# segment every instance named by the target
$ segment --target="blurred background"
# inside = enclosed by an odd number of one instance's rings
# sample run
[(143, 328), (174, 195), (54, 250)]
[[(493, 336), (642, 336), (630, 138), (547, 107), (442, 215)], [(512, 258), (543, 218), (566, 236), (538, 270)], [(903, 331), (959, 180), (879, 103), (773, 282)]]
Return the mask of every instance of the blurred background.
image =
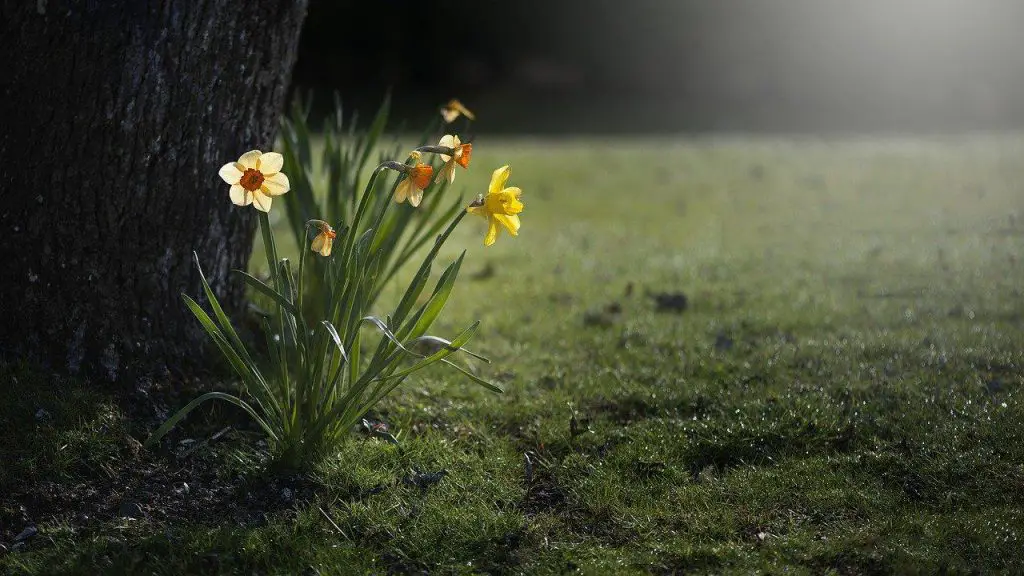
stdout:
[(864, 133), (938, 133), (1018, 129), (1024, 126), (1024, 54), (1019, 39), (1024, 3), (1007, 0), (690, 0), (438, 1), (382, 0), (367, 8), (345, 0), (312, 0), (293, 80), (293, 90), (312, 91), (321, 111), (338, 91), (347, 107), (371, 115), (388, 89), (393, 93), (396, 115), (417, 127), (451, 96), (459, 96), (471, 109), (487, 110), (473, 127), (482, 132), (540, 134), (675, 133), (679, 132)]

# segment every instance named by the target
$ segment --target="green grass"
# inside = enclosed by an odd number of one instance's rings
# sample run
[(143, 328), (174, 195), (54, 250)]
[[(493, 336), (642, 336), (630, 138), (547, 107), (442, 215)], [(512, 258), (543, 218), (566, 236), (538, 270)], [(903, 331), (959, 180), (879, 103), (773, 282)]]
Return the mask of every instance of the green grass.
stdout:
[[(1024, 409), (1020, 393), (1024, 378), (1024, 172), (1022, 139), (992, 138), (920, 141), (678, 140), (478, 143), (469, 173), (459, 170), (455, 188), (482, 193), (492, 169), (508, 162), (526, 203), (521, 236), (483, 248), (484, 222), (468, 219), (446, 247), (445, 261), (468, 249), (463, 275), (436, 333), (450, 333), (478, 318), (483, 325), (472, 347), (494, 361), (474, 368), (504, 385), (506, 394), (493, 396), (446, 370), (433, 370), (383, 402), (375, 413), (400, 434), (401, 448), (358, 434), (314, 476), (308, 496), (270, 509), (258, 522), (238, 523), (226, 511), (264, 480), (256, 436), (242, 429), (198, 451), (193, 457), (216, 478), (242, 478), (245, 487), (206, 515), (126, 520), (111, 512), (83, 524), (69, 511), (36, 518), (28, 495), (42, 482), (75, 492), (110, 485), (127, 466), (164, 466), (175, 458), (139, 450), (147, 428), (113, 401), (78, 383), (43, 379), (24, 367), (7, 367), (4, 374), (32, 384), (3, 388), (1, 491), (0, 520), (18, 521), (22, 500), (41, 531), (24, 549), (0, 555), (0, 571), (38, 573), (354, 573), (399, 571), (564, 573), (769, 573), (844, 574), (1014, 571), (1024, 564)], [(657, 311), (645, 292), (685, 292), (690, 306), (681, 314)], [(187, 420), (183, 437), (207, 438), (221, 427), (219, 410)], [(415, 471), (448, 473), (425, 490), (403, 480)], [(4, 545), (24, 526), (0, 524)], [(525, 479), (524, 452), (533, 461), (532, 481)], [(41, 421), (33, 416), (41, 406), (52, 416)]]

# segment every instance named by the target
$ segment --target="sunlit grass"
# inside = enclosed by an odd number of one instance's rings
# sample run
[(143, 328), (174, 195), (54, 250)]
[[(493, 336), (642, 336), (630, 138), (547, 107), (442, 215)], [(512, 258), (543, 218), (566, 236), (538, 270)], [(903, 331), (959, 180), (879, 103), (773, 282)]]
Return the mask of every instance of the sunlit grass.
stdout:
[[(478, 142), (469, 173), (459, 172), (453, 192), (483, 193), (492, 168), (509, 163), (526, 205), (520, 236), (483, 248), (484, 221), (468, 218), (448, 243), (442, 265), (467, 249), (462, 278), (443, 317), (442, 330), (483, 321), (472, 347), (494, 361), (474, 368), (505, 386), (506, 394), (493, 396), (444, 371), (433, 371), (382, 402), (376, 416), (390, 423), (402, 447), (357, 436), (316, 474), (316, 498), (271, 514), (262, 526), (136, 521), (129, 531), (106, 519), (83, 532), (45, 523), (27, 550), (0, 557), (0, 566), (42, 573), (104, 569), (175, 574), (194, 571), (362, 573), (444, 568), (444, 572), (704, 572), (744, 574), (789, 564), (795, 574), (994, 570), (1020, 566), (1024, 520), (1023, 333), (1024, 140), (981, 138), (966, 141), (780, 141), (766, 140)], [(68, 444), (72, 453), (122, 453), (106, 434), (79, 441), (64, 434), (32, 442)], [(689, 298), (684, 312), (658, 311), (649, 293), (678, 292)], [(58, 457), (31, 460), (70, 484), (81, 471)], [(438, 483), (420, 489), (410, 478), (443, 470)], [(240, 437), (213, 459), (252, 450)], [(46, 472), (0, 475), (7, 487)], [(100, 411), (80, 417), (87, 424), (118, 415)]]

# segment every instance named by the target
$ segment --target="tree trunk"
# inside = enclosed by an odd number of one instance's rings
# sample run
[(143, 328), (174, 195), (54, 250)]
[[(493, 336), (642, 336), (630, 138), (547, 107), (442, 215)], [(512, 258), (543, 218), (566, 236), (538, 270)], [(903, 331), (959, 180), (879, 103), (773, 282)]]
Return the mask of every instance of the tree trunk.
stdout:
[(0, 36), (7, 47), (0, 89), (0, 223), (4, 272), (0, 274), (0, 348), (6, 358), (31, 357), (61, 371), (82, 372), (113, 380), (187, 366), (198, 358), (206, 340), (180, 298), (182, 292), (197, 296), (202, 292), (191, 256), (196, 250), (209, 280), (227, 308), (237, 313), (243, 301), (243, 287), (228, 271), (247, 266), (256, 221), (253, 209), (233, 207), (217, 170), (249, 149), (270, 150), (274, 140), (308, 0), (4, 0), (0, 13)]

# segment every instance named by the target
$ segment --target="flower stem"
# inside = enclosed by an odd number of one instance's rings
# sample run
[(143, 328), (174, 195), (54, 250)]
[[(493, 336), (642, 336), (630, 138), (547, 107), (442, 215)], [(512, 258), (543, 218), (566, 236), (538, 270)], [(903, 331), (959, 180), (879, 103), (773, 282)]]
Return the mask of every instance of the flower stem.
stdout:
[[(278, 293), (284, 295), (283, 286), (280, 276), (276, 246), (269, 219), (269, 213), (259, 211), (259, 220), (267, 259), (274, 288)], [(279, 342), (278, 347), (280, 375), (286, 409), (292, 405), (292, 391), (288, 383), (288, 376), (287, 355), (285, 337), (285, 309), (279, 305), (277, 311)]]
[(359, 203), (348, 233), (346, 237), (343, 254), (343, 261), (346, 269), (350, 263), (351, 253), (357, 236), (359, 232), (359, 224), (364, 214), (369, 197), (372, 191), (379, 173), (387, 169), (385, 165), (381, 165), (374, 169), (360, 198)]
[(424, 152), (438, 154), (453, 155), (455, 151), (453, 148), (445, 146), (433, 146), (430, 145), (426, 146), (421, 146), (416, 148), (415, 150), (420, 152)]
[(308, 238), (309, 223), (307, 222), (303, 229), (303, 236), (302, 241), (298, 247), (300, 254), (297, 282), (296, 303), (296, 307), (300, 312), (300, 314), (303, 313), (303, 308), (302, 304), (303, 298), (304, 270), (304, 261), (306, 257), (306, 242)]
[(269, 214), (265, 212), (259, 211), (259, 220), (268, 266), (272, 281), (276, 290), (280, 293), (281, 289), (278, 267), (278, 261), (276, 247), (271, 226), (269, 222)]

